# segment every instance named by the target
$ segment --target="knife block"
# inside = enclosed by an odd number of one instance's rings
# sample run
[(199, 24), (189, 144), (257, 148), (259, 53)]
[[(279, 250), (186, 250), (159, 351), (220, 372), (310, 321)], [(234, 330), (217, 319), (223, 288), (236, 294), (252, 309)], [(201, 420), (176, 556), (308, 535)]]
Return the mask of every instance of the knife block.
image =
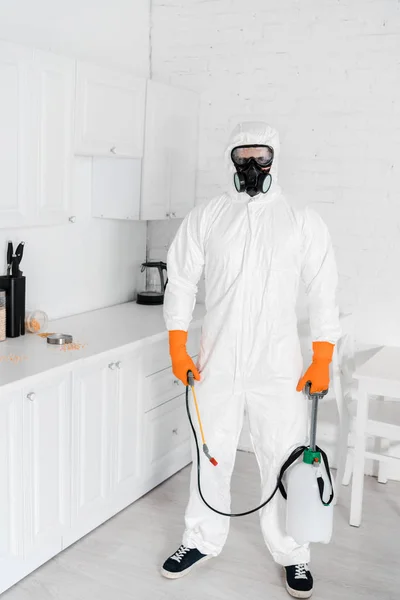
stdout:
[(6, 291), (6, 337), (14, 338), (25, 334), (25, 306), (26, 284), (26, 280), (25, 276), (19, 277), (0, 276), (0, 288)]

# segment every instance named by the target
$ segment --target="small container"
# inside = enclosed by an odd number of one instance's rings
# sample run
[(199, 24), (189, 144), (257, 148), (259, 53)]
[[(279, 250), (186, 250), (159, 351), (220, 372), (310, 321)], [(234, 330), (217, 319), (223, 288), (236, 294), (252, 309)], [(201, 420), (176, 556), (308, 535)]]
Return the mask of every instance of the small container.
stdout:
[(6, 337), (6, 294), (5, 290), (0, 290), (0, 342), (5, 341)]
[(73, 344), (73, 339), (72, 335), (68, 334), (61, 334), (55, 333), (57, 334), (52, 334), (47, 337), (47, 342), (48, 344), (57, 345)]
[(36, 333), (36, 334), (45, 332), (47, 328), (48, 322), (48, 317), (46, 313), (40, 310), (30, 310), (26, 312), (25, 321), (25, 327), (28, 333)]

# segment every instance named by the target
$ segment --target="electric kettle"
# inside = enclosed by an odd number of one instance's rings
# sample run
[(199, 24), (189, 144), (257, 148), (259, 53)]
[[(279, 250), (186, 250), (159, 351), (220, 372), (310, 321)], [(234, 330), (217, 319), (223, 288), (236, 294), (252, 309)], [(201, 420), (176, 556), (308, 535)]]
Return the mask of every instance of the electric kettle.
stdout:
[(137, 298), (137, 303), (143, 305), (161, 305), (164, 301), (164, 293), (167, 282), (167, 277), (164, 281), (164, 269), (167, 273), (167, 267), (166, 263), (162, 262), (149, 261), (142, 264), (141, 267), (141, 272), (146, 271), (146, 289), (138, 293)]

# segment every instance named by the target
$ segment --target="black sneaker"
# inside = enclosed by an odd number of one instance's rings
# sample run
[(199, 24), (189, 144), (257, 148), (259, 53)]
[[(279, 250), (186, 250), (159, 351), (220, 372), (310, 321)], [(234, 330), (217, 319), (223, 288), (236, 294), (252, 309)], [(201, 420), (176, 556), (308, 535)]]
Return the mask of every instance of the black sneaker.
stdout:
[(291, 596), (295, 598), (310, 598), (313, 591), (313, 578), (308, 568), (307, 564), (298, 564), (286, 567), (285, 566), (286, 578), (286, 589)]
[(166, 560), (161, 570), (163, 576), (170, 579), (177, 579), (186, 575), (196, 566), (209, 559), (212, 558), (212, 555), (205, 555), (199, 552), (196, 548), (190, 549), (182, 545), (181, 545), (175, 553)]

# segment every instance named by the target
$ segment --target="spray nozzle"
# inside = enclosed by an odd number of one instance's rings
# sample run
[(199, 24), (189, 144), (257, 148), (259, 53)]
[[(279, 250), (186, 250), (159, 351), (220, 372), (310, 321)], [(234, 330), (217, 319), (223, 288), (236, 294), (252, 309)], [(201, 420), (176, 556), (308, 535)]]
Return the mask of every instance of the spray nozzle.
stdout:
[(213, 466), (217, 466), (218, 464), (218, 463), (215, 458), (210, 455), (209, 450), (207, 444), (204, 443), (203, 446), (203, 452)]

